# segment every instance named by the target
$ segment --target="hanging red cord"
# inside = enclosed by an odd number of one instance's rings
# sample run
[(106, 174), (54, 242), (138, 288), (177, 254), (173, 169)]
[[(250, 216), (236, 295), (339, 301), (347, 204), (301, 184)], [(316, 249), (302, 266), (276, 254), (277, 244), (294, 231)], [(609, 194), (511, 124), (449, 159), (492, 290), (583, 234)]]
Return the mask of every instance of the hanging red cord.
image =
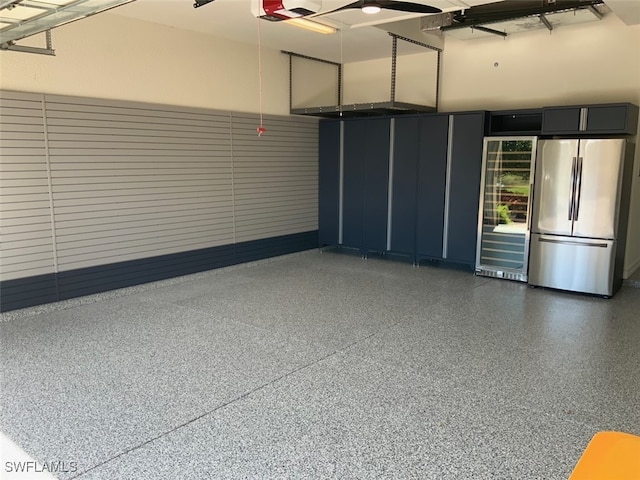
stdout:
[[(261, 34), (261, 20), (259, 16), (257, 17), (258, 27), (258, 62), (259, 98), (259, 109), (260, 123), (256, 130), (259, 138), (267, 131), (263, 124), (263, 111), (262, 88), (262, 61)], [(260, 1), (258, 0), (259, 5), (258, 7), (260, 10)]]

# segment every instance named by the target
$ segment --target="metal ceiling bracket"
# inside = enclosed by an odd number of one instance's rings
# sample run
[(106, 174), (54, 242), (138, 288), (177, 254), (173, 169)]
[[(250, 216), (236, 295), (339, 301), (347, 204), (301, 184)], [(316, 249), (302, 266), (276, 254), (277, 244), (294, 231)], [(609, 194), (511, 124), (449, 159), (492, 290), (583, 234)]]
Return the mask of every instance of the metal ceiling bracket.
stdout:
[(392, 53), (391, 74), (390, 101), (395, 103), (396, 84), (397, 62), (397, 43), (398, 37), (392, 34)]
[(28, 53), (55, 56), (55, 51), (52, 46), (51, 30), (46, 30), (45, 34), (46, 36), (46, 48), (38, 47), (34, 47), (28, 46), (18, 45), (13, 41), (7, 42), (0, 44), (0, 50), (9, 51), (14, 51), (24, 53)]
[(546, 18), (544, 14), (540, 14), (539, 16), (540, 20), (551, 33), (553, 31), (553, 27), (547, 18)]
[(397, 61), (397, 40), (402, 40), (406, 42), (420, 46), (437, 52), (436, 90), (435, 107), (437, 112), (439, 105), (441, 60), (442, 49), (433, 46), (425, 43), (414, 40), (410, 38), (404, 37), (391, 32), (387, 32), (392, 38), (391, 88), (390, 101), (395, 103), (396, 91)]
[(592, 13), (600, 20), (603, 18), (603, 14), (595, 8), (595, 7), (593, 4), (588, 6), (589, 11)]
[(289, 56), (289, 107), (291, 113), (293, 110), (293, 57), (309, 60), (330, 65), (337, 67), (337, 99), (338, 105), (342, 105), (343, 75), (343, 65), (340, 63), (301, 54), (289, 51), (282, 50), (280, 52)]
[(6, 8), (10, 10), (14, 7), (18, 5), (22, 0), (0, 0), (0, 10), (4, 9)]
[(471, 26), (472, 29), (476, 29), (483, 32), (492, 34), (504, 37), (507, 37), (507, 33), (479, 25), (474, 25), (476, 26)]

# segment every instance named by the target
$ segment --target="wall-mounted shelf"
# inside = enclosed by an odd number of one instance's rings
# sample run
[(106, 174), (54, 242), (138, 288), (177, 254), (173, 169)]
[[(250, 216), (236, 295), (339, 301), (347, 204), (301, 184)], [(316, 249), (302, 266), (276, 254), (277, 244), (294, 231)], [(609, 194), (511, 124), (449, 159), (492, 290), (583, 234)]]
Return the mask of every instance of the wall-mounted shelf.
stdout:
[(502, 135), (540, 135), (542, 128), (542, 109), (527, 109), (523, 110), (517, 110), (495, 111), (489, 113), (489, 135), (495, 136)]
[(291, 114), (298, 115), (310, 115), (329, 118), (378, 116), (391, 115), (425, 113), (431, 113), (436, 112), (435, 107), (421, 105), (403, 102), (391, 101), (387, 102), (363, 103), (356, 104), (314, 107), (310, 107), (291, 109)]

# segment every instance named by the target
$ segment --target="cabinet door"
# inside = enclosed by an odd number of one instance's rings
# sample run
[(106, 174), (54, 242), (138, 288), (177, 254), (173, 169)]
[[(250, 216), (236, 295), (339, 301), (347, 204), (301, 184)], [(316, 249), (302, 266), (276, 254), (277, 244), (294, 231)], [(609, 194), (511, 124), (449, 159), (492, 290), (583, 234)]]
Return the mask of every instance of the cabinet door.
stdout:
[(390, 119), (366, 119), (344, 121), (343, 152), (343, 245), (360, 249), (364, 251), (386, 251), (387, 241), (388, 196), (390, 133)]
[(338, 244), (339, 225), (340, 171), (340, 156), (341, 130), (339, 121), (321, 121), (319, 125), (319, 207), (318, 214), (319, 246)]
[(364, 168), (365, 176), (364, 227), (363, 250), (368, 251), (385, 252), (387, 248), (388, 204), (389, 173), (390, 135), (390, 119), (367, 119), (362, 122), (366, 127), (365, 135), (366, 139), (362, 146), (366, 151)]
[(418, 180), (417, 176), (418, 168), (420, 132), (420, 117), (404, 117), (394, 119), (393, 177), (391, 219), (391, 251), (414, 254), (416, 247), (416, 212)]
[(420, 127), (419, 152), (417, 200), (416, 231), (416, 249), (418, 257), (441, 258), (443, 251), (443, 235), (445, 199), (446, 173), (449, 117), (445, 115), (435, 115), (421, 118)]
[(453, 115), (453, 120), (449, 172), (448, 205), (448, 215), (446, 231), (446, 259), (453, 262), (475, 265), (479, 199), (484, 129), (484, 114), (479, 113)]
[(364, 121), (345, 121), (343, 127), (343, 240), (342, 244), (347, 247), (362, 248), (363, 244), (364, 217), (365, 181), (365, 147), (367, 140), (367, 129)]
[(547, 108), (543, 109), (542, 129), (542, 134), (556, 134), (576, 132), (580, 132), (580, 125), (581, 109), (578, 107), (555, 107), (553, 108)]
[[(587, 116), (586, 131), (590, 133), (624, 133), (635, 134), (635, 126), (632, 127), (632, 131), (629, 131), (628, 119), (629, 105), (604, 105), (602, 106), (593, 106), (588, 108)], [(637, 119), (637, 111), (635, 115)]]

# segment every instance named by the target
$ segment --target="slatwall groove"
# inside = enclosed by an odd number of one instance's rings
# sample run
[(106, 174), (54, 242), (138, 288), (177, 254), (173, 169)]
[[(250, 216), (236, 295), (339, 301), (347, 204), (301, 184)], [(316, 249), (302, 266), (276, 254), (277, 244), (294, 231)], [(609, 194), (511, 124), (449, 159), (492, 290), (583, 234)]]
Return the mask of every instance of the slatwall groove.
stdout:
[[(17, 218), (0, 219), (0, 228), (3, 232), (12, 227), (18, 228), (23, 226), (28, 227), (40, 228), (43, 230), (51, 230), (50, 221), (50, 214), (47, 210), (46, 214), (29, 217), (22, 216)], [(47, 219), (49, 222), (47, 225)]]
[[(96, 266), (107, 265), (114, 263), (114, 256), (117, 256), (119, 262), (141, 259), (149, 256), (150, 249), (149, 245), (139, 246), (112, 252), (101, 252), (89, 253), (81, 255), (75, 255), (65, 258), (64, 262), (67, 267), (66, 270), (70, 270)], [(217, 242), (216, 242), (206, 238), (201, 241), (186, 242), (175, 244), (155, 245), (152, 251), (154, 256), (170, 254), (183, 252), (216, 246), (226, 245), (232, 243), (227, 237)]]
[(103, 114), (87, 111), (71, 111), (57, 110), (50, 104), (46, 104), (53, 109), (50, 117), (53, 121), (53, 125), (59, 124), (58, 120), (86, 120), (90, 122), (111, 122), (115, 124), (122, 122), (137, 124), (145, 129), (155, 125), (179, 125), (191, 127), (202, 127), (206, 129), (222, 128), (226, 122), (222, 121), (218, 122), (199, 119), (185, 120), (184, 118), (168, 117), (153, 117), (142, 115), (110, 114)]
[[(134, 232), (129, 234), (127, 228), (119, 229), (114, 229), (96, 228), (92, 230), (88, 228), (76, 233), (69, 233), (63, 237), (66, 245), (78, 241), (86, 241), (88, 245), (102, 239), (107, 240), (110, 238), (142, 238), (146, 235), (154, 235), (163, 234), (165, 228), (172, 224), (167, 222), (161, 225), (156, 224), (144, 225), (138, 225)], [(228, 228), (224, 225), (218, 227), (209, 225), (206, 220), (204, 221), (186, 222), (180, 221), (173, 223), (179, 223), (181, 232), (197, 232), (208, 231), (213, 232)]]
[(137, 197), (149, 199), (177, 198), (198, 197), (208, 196), (211, 197), (225, 196), (226, 192), (211, 191), (205, 186), (195, 186), (197, 187), (185, 188), (176, 187), (172, 188), (156, 189), (151, 192), (145, 192), (136, 194), (127, 189), (87, 191), (59, 192), (55, 198), (62, 206), (66, 200), (74, 202), (78, 199), (85, 201), (93, 201), (97, 202), (106, 201), (111, 197), (115, 197), (119, 201), (123, 200), (126, 201), (131, 200)]
[(132, 194), (126, 196), (122, 191), (118, 191), (118, 195), (112, 194), (115, 192), (99, 192), (106, 193), (110, 195), (92, 195), (85, 193), (76, 192), (76, 196), (64, 198), (61, 194), (57, 196), (56, 203), (59, 207), (72, 206), (76, 205), (81, 198), (83, 205), (90, 205), (113, 204), (129, 203), (133, 201), (145, 202), (149, 202), (189, 200), (197, 199), (201, 200), (214, 201), (218, 200), (222, 197), (228, 198), (227, 192), (210, 192), (206, 190), (183, 193), (182, 192), (161, 194), (157, 193), (144, 193), (136, 195)]
[[(188, 125), (173, 122), (153, 123), (153, 128), (149, 128), (145, 122), (130, 122), (121, 119), (117, 121), (109, 120), (96, 120), (77, 118), (65, 118), (57, 117), (50, 119), (51, 123), (47, 125), (51, 132), (55, 134), (60, 133), (117, 134), (130, 135), (142, 134), (151, 135), (158, 135), (162, 133), (186, 135), (186, 136), (198, 138), (198, 135), (204, 134), (210, 136), (212, 135), (210, 126)], [(225, 124), (228, 124), (228, 120), (225, 120)]]
[(3, 281), (24, 276), (54, 272), (51, 218), (47, 176), (44, 121), (42, 109), (42, 95), (0, 91), (0, 238), (1, 242), (0, 263), (0, 280)]
[[(44, 242), (51, 243), (51, 229), (33, 228), (29, 229), (24, 226), (20, 226), (18, 230), (10, 228), (3, 228), (0, 234), (0, 243), (5, 243), (3, 250), (11, 248), (20, 248), (21, 245), (33, 243)], [(39, 235), (34, 238), (33, 233), (36, 232), (44, 232), (44, 235)]]
[(61, 220), (57, 219), (56, 223), (60, 225), (63, 229), (70, 228), (86, 228), (90, 229), (95, 226), (108, 225), (124, 225), (139, 224), (148, 220), (161, 224), (165, 221), (182, 218), (186, 221), (196, 219), (209, 219), (226, 218), (227, 212), (216, 215), (209, 212), (191, 212), (175, 211), (173, 212), (157, 212), (135, 215), (129, 215), (125, 218), (117, 217), (101, 219), (93, 223), (87, 222), (87, 219), (74, 219), (73, 216), (68, 220)]

